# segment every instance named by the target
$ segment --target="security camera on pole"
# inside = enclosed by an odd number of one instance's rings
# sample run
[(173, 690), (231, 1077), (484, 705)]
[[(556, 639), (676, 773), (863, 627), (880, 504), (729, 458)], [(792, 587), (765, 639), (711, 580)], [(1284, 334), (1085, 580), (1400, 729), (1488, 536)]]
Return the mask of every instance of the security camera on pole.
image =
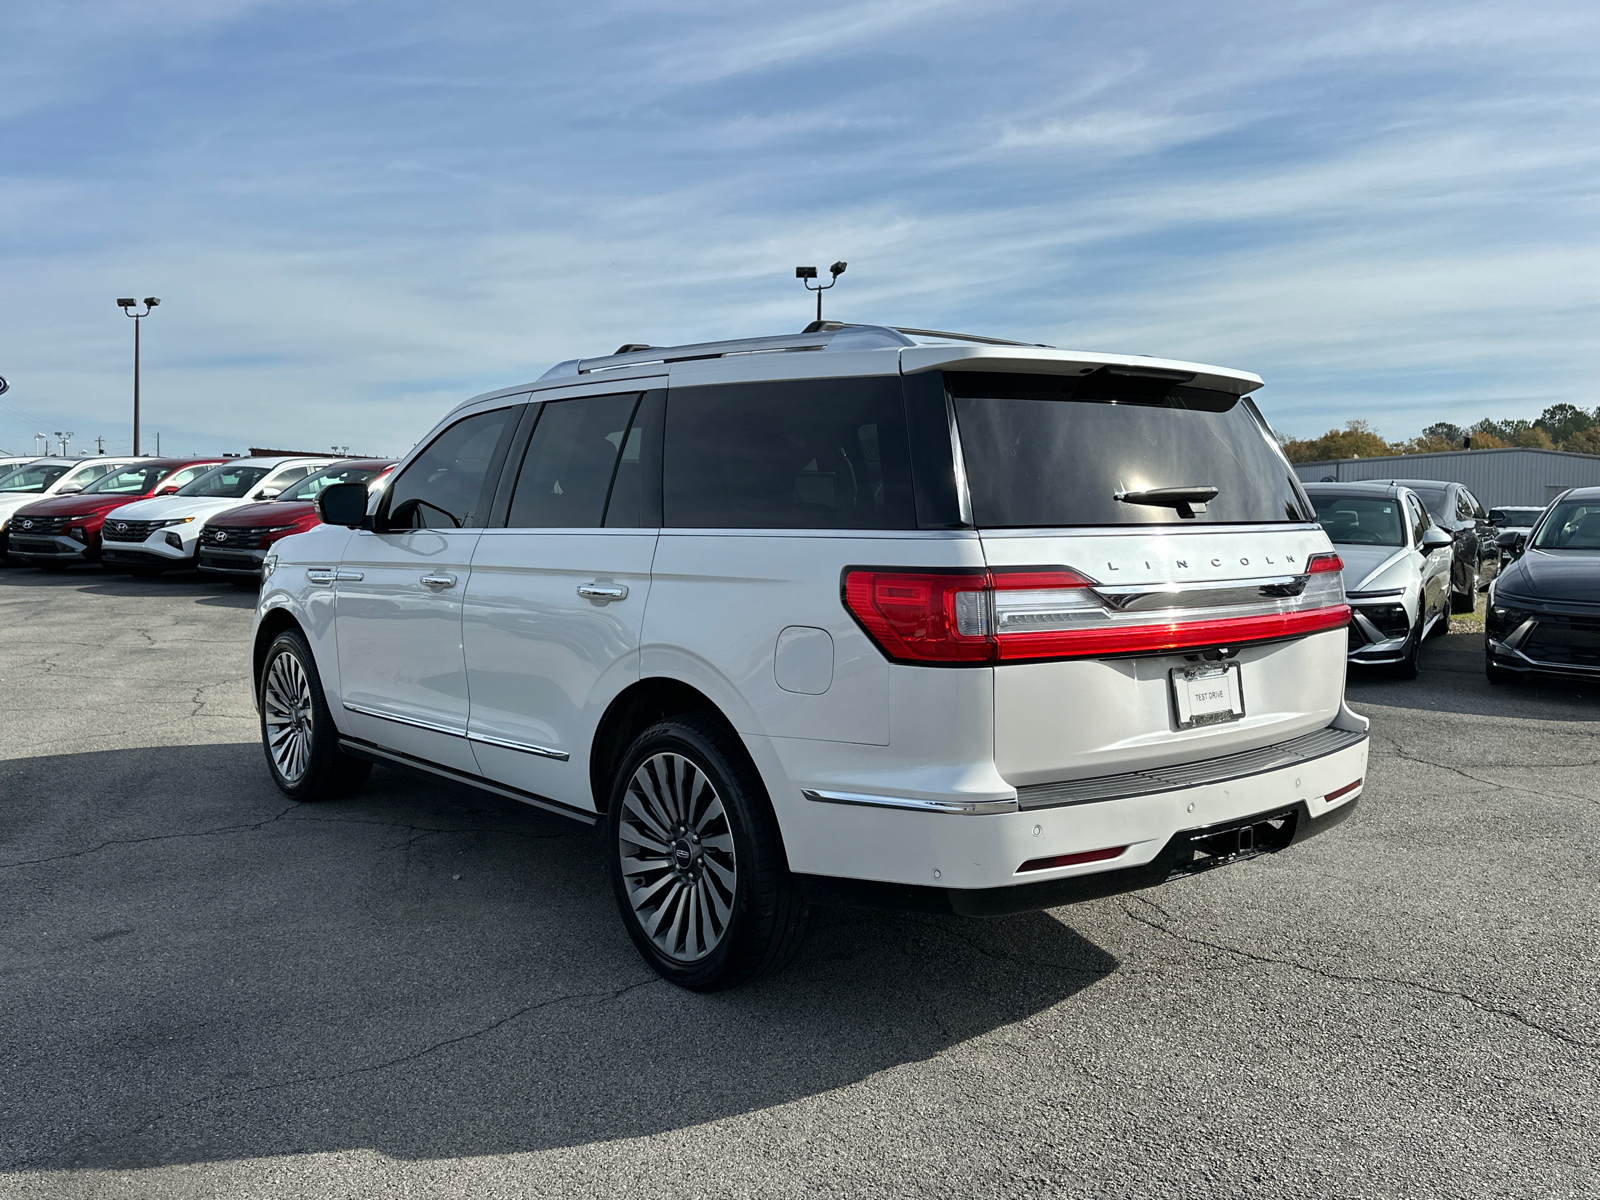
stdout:
[(801, 279), (806, 290), (817, 292), (817, 315), (816, 319), (819, 324), (822, 320), (822, 293), (835, 285), (839, 276), (845, 272), (848, 263), (839, 260), (829, 268), (832, 278), (828, 284), (818, 284), (814, 288), (810, 281), (818, 278), (817, 268), (813, 266), (801, 266), (796, 268), (796, 277)]
[(137, 457), (140, 453), (140, 324), (161, 301), (156, 297), (146, 297), (143, 302), (145, 307), (144, 313), (136, 311), (139, 302), (132, 298), (121, 298), (116, 302), (125, 315), (135, 319), (134, 360), (133, 425), (132, 454)]

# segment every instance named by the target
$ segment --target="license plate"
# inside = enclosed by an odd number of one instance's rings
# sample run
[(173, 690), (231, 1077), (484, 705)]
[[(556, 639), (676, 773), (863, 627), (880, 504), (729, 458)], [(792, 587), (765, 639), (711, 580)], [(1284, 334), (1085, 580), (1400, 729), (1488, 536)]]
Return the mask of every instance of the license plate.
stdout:
[(1235, 721), (1245, 715), (1238, 663), (1174, 668), (1170, 673), (1174, 705), (1179, 729)]

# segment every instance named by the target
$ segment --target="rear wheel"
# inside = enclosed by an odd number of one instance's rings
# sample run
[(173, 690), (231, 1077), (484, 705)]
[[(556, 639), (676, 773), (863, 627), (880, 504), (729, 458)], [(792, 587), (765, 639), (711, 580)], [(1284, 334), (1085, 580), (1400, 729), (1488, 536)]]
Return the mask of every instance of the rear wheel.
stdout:
[(316, 801), (346, 796), (359, 788), (370, 773), (371, 763), (343, 753), (338, 744), (338, 734), (325, 699), (315, 661), (301, 633), (290, 630), (277, 635), (264, 658), (259, 684), (262, 745), (274, 782), (284, 794), (298, 801)]
[(776, 819), (758, 774), (734, 736), (713, 718), (691, 715), (664, 721), (644, 731), (631, 745), (613, 782), (606, 822), (607, 859), (613, 887), (625, 926), (641, 955), (662, 977), (685, 988), (706, 991), (728, 988), (784, 966), (802, 943), (809, 913), (788, 868)]

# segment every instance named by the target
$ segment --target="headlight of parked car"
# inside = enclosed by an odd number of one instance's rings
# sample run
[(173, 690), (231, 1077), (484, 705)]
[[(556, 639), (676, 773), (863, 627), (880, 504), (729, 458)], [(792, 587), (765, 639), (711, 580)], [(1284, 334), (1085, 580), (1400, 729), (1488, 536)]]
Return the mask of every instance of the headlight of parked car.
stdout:
[(1486, 630), (1489, 637), (1496, 640), (1504, 640), (1533, 614), (1527, 610), (1499, 604), (1492, 604), (1486, 610)]

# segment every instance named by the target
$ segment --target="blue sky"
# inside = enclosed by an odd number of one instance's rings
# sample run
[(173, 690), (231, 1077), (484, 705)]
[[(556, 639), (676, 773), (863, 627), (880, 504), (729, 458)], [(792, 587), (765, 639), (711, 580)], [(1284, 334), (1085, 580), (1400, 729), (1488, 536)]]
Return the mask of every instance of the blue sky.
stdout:
[(249, 444), (402, 453), (460, 397), (536, 377), (550, 362), (619, 345), (798, 330), (811, 314), (792, 267), (848, 259), (830, 317), (980, 331), (1073, 347), (1184, 357), (1258, 370), (1264, 411), (1281, 431), (1309, 436), (1356, 416), (1399, 438), (1434, 420), (1536, 414), (1550, 402), (1598, 404), (1600, 8), (1589, 3), (970, 2), (454, 4), (150, 0), (6, 6), (0, 17), (0, 375), (0, 448), (26, 452), (35, 432), (67, 429), (127, 448), (131, 334), (113, 299), (158, 294), (164, 303), (145, 328), (145, 428), (173, 451), (237, 450)]

